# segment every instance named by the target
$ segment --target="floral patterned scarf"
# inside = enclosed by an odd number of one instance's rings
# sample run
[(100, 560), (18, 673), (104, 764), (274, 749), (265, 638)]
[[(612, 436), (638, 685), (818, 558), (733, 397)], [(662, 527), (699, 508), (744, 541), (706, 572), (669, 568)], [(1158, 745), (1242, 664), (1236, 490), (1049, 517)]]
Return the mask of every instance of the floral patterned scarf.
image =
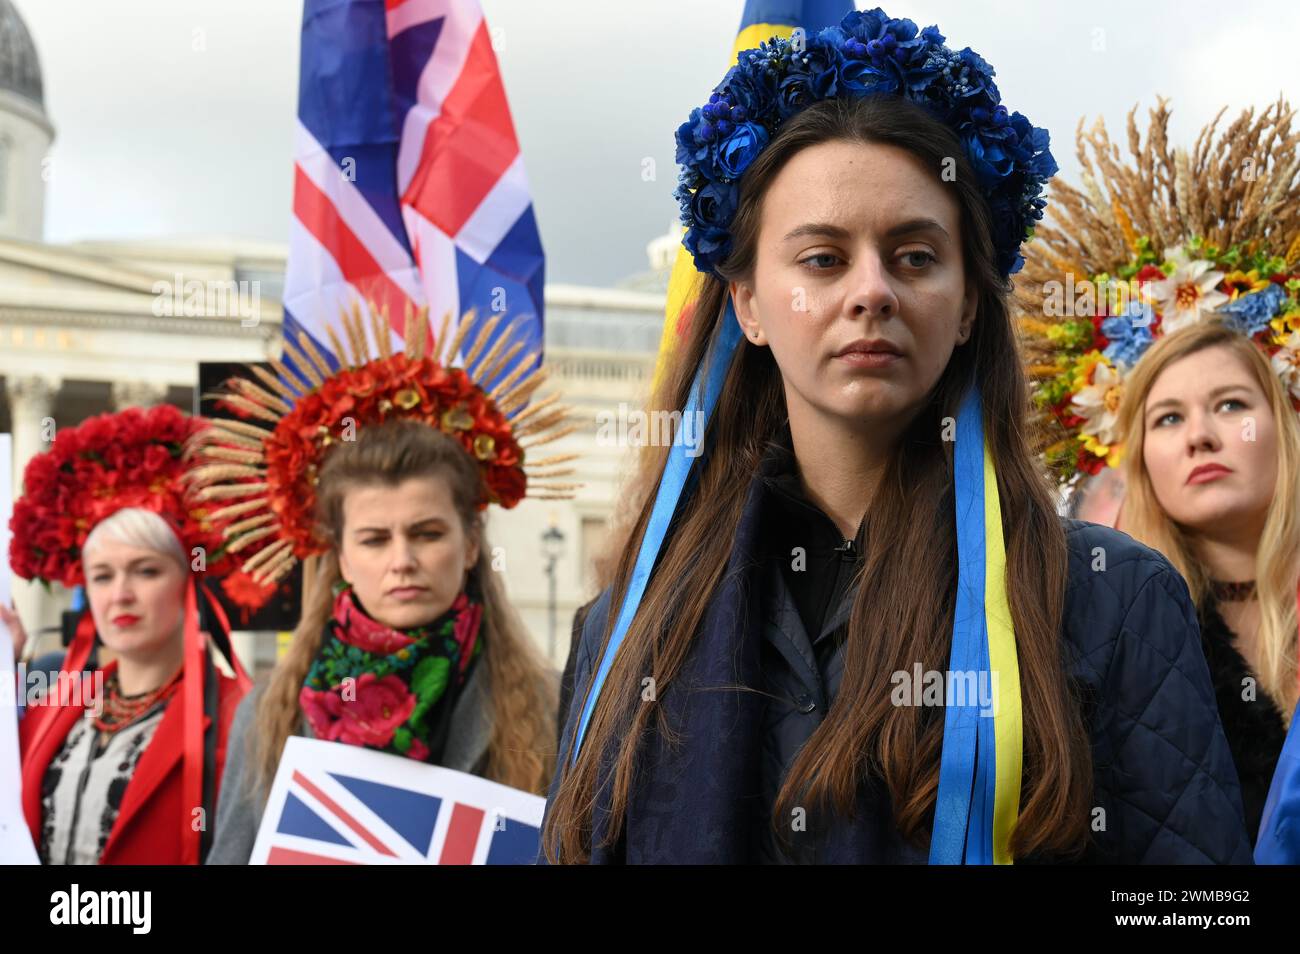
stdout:
[(454, 701), (472, 663), (483, 651), (479, 632), (483, 606), (461, 591), (448, 611), (426, 626), (404, 632), (389, 628), (366, 614), (347, 585), (337, 591), (331, 620), (327, 624), (320, 649), (306, 678), (298, 701), (317, 738), (363, 746), (424, 761), (437, 761), (442, 755)]

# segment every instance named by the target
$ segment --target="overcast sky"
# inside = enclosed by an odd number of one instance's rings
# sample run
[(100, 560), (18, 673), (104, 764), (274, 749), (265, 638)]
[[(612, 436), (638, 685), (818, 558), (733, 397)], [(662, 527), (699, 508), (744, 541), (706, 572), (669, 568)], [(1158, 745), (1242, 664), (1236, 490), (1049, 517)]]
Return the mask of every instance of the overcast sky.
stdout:
[[(287, 235), (302, 0), (13, 0), (33, 33), (43, 64), (47, 109), (56, 130), (45, 233), (50, 241), (224, 234), (283, 241)], [(744, 0), (482, 0), (486, 18), (500, 40), (498, 55), (529, 174), (552, 281), (605, 285), (647, 267), (645, 245), (676, 217), (672, 132), (724, 73)], [(1158, 93), (1172, 98), (1174, 141), (1187, 143), (1220, 106), (1266, 105), (1283, 92), (1300, 100), (1300, 4), (1262, 0), (1211, 3), (1185, 0), (1070, 2), (1051, 0), (929, 0), (887, 5), (888, 14), (939, 26), (952, 47), (971, 46), (994, 66), (1005, 103), (1049, 130), (1065, 178), (1077, 177), (1073, 138), (1078, 117), (1102, 115), (1121, 140), (1124, 116), (1137, 103), (1143, 118)], [(656, 181), (641, 177), (645, 158), (655, 160)]]

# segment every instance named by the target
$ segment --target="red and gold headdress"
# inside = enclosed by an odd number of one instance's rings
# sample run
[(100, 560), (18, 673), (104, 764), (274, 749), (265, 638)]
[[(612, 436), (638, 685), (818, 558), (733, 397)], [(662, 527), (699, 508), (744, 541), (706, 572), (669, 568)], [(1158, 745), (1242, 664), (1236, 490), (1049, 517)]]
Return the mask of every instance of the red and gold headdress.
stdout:
[[(478, 465), (484, 485), (480, 508), (492, 503), (511, 509), (526, 495), (541, 499), (567, 499), (576, 485), (553, 481), (573, 472), (563, 465), (579, 456), (567, 454), (526, 461), (527, 451), (571, 433), (578, 425), (566, 424), (571, 409), (557, 405), (558, 393), (527, 403), (547, 377), (515, 335), (517, 322), (496, 333), (505, 316), (498, 313), (480, 322), (467, 312), (448, 341), (449, 312), (431, 345), (426, 308), (406, 315), (404, 350), (394, 352), (386, 316), (370, 308), (371, 336), (358, 306), (342, 314), (342, 342), (333, 328), (327, 329), (331, 345), (341, 365), (336, 371), (307, 334), (284, 342), (284, 360), (271, 361), (275, 374), (255, 365), (251, 370), (261, 382), (232, 377), (220, 399), (245, 420), (216, 419), (191, 442), (201, 463), (188, 474), (201, 501), (229, 501), (212, 516), (223, 528), (226, 553), (243, 553), (242, 569), (260, 584), (282, 579), (298, 561), (328, 549), (315, 530), (317, 473), (333, 445), (380, 421), (398, 418), (416, 419), (455, 438)], [(450, 365), (463, 352), (460, 367)]]

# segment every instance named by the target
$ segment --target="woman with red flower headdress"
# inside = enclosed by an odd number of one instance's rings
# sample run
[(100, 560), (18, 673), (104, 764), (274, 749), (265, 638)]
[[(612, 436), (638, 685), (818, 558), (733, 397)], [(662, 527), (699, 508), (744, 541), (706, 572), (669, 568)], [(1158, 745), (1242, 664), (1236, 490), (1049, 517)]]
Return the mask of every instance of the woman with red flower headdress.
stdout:
[(289, 364), (274, 362), (278, 375), (254, 367), (264, 387), (235, 377), (224, 401), (247, 420), (215, 420), (198, 451), (210, 461), (192, 472), (201, 499), (229, 501), (213, 517), (229, 521), (227, 547), (245, 558), (241, 569), (257, 584), (279, 579), (300, 559), (307, 558), (302, 615), (290, 648), (268, 681), (245, 700), (235, 718), (210, 863), (247, 864), (286, 741), (293, 734), (364, 747), (477, 775), (537, 795), (545, 791), (554, 769), (558, 684), (506, 596), (487, 543), (483, 510), (491, 503), (511, 508), (527, 493), (550, 499), (572, 487), (549, 482), (569, 456), (524, 461), (527, 449), (563, 435), (567, 409), (527, 399), (541, 382), (530, 354), (511, 364), (524, 348), (496, 316), (478, 324), (466, 315), (453, 336), (444, 324), (429, 355), (425, 313), (408, 316), (405, 352), (391, 353), (387, 323), (374, 322), (377, 355), (371, 358), (367, 329), (358, 312), (343, 316), (348, 350), (332, 341), (344, 367), (332, 371), (306, 335), (284, 344)]
[[(202, 507), (193, 506), (182, 491), (184, 445), (204, 425), (165, 405), (99, 416), (56, 434), (52, 449), (29, 462), (12, 520), (11, 567), (18, 576), (71, 586), (84, 584), (89, 604), (55, 685), (40, 698), (30, 700), (20, 724), (23, 810), (42, 862), (54, 864), (198, 864), (210, 848), (212, 820), (231, 720), (250, 682), (221, 634), (221, 644), (236, 674), (233, 679), (216, 670), (199, 626), (196, 576), (220, 560), (218, 536)], [(0, 614), (20, 647), (27, 637), (17, 614), (5, 609)], [(90, 663), (96, 642), (111, 650), (115, 660), (101, 668)]]

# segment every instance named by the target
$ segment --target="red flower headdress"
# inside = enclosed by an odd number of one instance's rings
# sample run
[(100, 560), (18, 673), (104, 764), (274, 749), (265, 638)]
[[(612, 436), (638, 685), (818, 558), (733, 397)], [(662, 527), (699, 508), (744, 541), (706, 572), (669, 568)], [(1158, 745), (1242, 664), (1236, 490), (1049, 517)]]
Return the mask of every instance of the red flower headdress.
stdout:
[[(87, 538), (98, 523), (124, 508), (139, 508), (158, 513), (176, 533), (187, 554), (202, 546), (205, 560), (189, 566), (198, 573), (223, 570), (222, 536), (207, 507), (187, 491), (185, 447), (201, 435), (207, 423), (168, 404), (146, 409), (134, 408), (93, 417), (75, 427), (57, 431), (51, 449), (33, 458), (24, 471), (24, 495), (15, 502), (11, 524), (10, 565), (19, 576), (74, 586), (85, 582), (81, 553)], [(182, 711), (182, 796), (184, 805), (203, 805), (205, 677), (205, 639), (200, 630), (197, 579), (192, 572), (186, 586), (183, 632), (183, 672), (179, 703)], [(66, 655), (63, 668), (76, 672), (85, 667), (94, 643), (95, 629), (90, 611), (85, 612)], [(201, 860), (201, 836), (187, 811), (179, 819), (183, 864), (195, 864)], [(244, 693), (252, 683), (228, 644), (228, 625), (218, 604), (208, 599), (224, 632), (214, 635)]]
[(210, 520), (209, 507), (188, 496), (181, 478), (186, 468), (184, 446), (206, 426), (201, 419), (190, 417), (169, 404), (146, 409), (134, 408), (92, 417), (77, 426), (58, 431), (49, 450), (34, 457), (25, 468), (23, 496), (15, 502), (11, 523), (10, 566), (18, 576), (72, 587), (85, 582), (80, 553), (87, 537), (99, 522), (124, 508), (140, 508), (158, 513), (173, 527), (187, 552), (201, 545), (208, 561), (218, 559), (222, 536)]
[[(333, 328), (327, 328), (334, 353), (343, 364), (333, 371), (310, 337), (300, 332), (297, 346), (286, 338), (283, 352), (297, 370), (272, 360), (277, 375), (257, 366), (250, 368), (265, 387), (245, 378), (232, 378), (220, 400), (248, 420), (216, 419), (190, 443), (203, 462), (187, 474), (202, 501), (231, 501), (211, 516), (224, 530), (226, 553), (245, 553), (241, 570), (262, 585), (284, 578), (297, 561), (329, 549), (315, 531), (316, 475), (332, 446), (374, 423), (396, 418), (416, 419), (455, 438), (479, 466), (483, 487), (480, 509), (492, 503), (511, 509), (527, 494), (543, 500), (568, 498), (577, 485), (552, 481), (573, 471), (561, 466), (579, 455), (565, 454), (525, 463), (526, 451), (571, 433), (577, 426), (565, 424), (571, 409), (557, 405), (558, 393), (527, 404), (546, 377), (526, 354), (501, 378), (526, 345), (514, 339), (515, 323), (492, 340), (503, 314), (478, 322), (472, 311), (463, 316), (449, 343), (447, 313), (430, 351), (426, 308), (406, 315), (404, 351), (393, 352), (386, 317), (370, 308), (371, 331), (378, 353), (373, 352), (359, 307), (341, 317), (346, 349)], [(463, 350), (462, 368), (449, 364)]]

